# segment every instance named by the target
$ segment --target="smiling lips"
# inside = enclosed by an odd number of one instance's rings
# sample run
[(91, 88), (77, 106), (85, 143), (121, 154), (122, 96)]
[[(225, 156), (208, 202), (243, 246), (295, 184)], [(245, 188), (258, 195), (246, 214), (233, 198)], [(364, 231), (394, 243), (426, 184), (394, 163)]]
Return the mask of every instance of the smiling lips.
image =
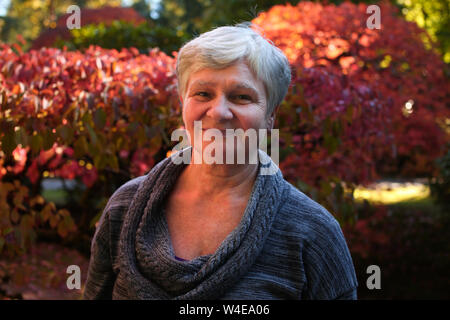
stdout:
[[(202, 128), (202, 131), (204, 131), (212, 129), (216, 129), (220, 131), (223, 135), (233, 134), (235, 129), (229, 128), (225, 129), (213, 128)], [(233, 130), (229, 133), (227, 133), (226, 130), (228, 129)]]

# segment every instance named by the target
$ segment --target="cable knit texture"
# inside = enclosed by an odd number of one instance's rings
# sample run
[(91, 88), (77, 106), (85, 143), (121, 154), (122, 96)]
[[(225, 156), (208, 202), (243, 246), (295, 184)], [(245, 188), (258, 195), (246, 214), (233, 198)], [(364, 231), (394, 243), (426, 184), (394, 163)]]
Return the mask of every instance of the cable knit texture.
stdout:
[[(189, 261), (181, 261), (175, 258), (164, 210), (165, 202), (185, 164), (175, 164), (173, 160), (176, 154), (160, 162), (146, 175), (133, 179), (119, 188), (108, 201), (92, 241), (88, 277), (83, 295), (84, 299), (289, 299), (356, 299), (357, 282), (351, 257), (338, 222), (328, 211), (288, 183), (277, 166), (264, 151), (259, 150), (259, 170), (246, 208), (239, 224), (226, 238), (213, 254), (201, 256)], [(273, 176), (261, 174), (261, 169), (268, 166), (275, 168)], [(181, 151), (190, 153), (192, 149), (188, 148)]]

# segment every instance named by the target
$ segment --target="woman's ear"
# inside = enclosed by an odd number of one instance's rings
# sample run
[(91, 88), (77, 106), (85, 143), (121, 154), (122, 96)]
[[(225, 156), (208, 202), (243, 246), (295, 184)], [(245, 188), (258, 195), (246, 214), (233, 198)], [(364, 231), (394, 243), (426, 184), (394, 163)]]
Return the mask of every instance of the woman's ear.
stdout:
[(267, 129), (269, 130), (273, 129), (273, 128), (275, 121), (276, 112), (278, 111), (279, 106), (276, 106), (269, 117), (267, 119)]
[(268, 130), (272, 130), (273, 129), (274, 121), (275, 120), (273, 116), (271, 115), (267, 121), (267, 128)]

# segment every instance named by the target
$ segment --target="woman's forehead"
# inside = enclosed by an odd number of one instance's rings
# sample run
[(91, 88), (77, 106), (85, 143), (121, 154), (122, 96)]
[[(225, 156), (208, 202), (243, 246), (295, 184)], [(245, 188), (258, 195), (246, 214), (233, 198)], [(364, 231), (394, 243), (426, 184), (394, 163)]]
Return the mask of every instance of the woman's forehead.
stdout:
[(217, 67), (211, 66), (204, 66), (196, 68), (194, 67), (191, 74), (189, 76), (190, 78), (195, 77), (213, 77), (216, 75), (220, 74), (219, 78), (225, 76), (229, 77), (233, 77), (233, 76), (241, 78), (253, 79), (256, 80), (257, 78), (248, 65), (244, 60), (240, 60), (235, 62), (230, 65), (222, 67), (218, 66)]
[(246, 80), (242, 79), (223, 79), (218, 81), (198, 79), (193, 81), (192, 82), (190, 86), (192, 88), (203, 87), (214, 87), (220, 85), (222, 85), (236, 89), (242, 89), (257, 90), (257, 86), (255, 85), (253, 81)]
[(241, 64), (235, 64), (228, 67), (220, 69), (206, 68), (201, 69), (191, 74), (188, 80), (187, 88), (190, 88), (223, 86), (228, 88), (239, 89), (245, 89), (257, 91), (264, 90), (264, 85), (253, 73), (247, 66), (247, 65), (243, 63)]

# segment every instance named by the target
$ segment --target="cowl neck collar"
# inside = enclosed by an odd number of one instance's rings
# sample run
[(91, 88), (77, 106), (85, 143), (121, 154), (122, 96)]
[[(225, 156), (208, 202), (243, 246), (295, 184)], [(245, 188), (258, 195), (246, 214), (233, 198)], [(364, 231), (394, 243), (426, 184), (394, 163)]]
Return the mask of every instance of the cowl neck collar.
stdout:
[[(120, 268), (129, 299), (218, 299), (249, 270), (262, 250), (286, 189), (281, 171), (264, 151), (259, 150), (259, 161), (258, 174), (254, 183), (250, 197), (240, 223), (225, 239), (213, 254), (201, 256), (189, 261), (180, 261), (175, 259), (164, 211), (164, 203), (181, 172), (187, 164), (176, 164), (173, 158), (180, 155), (177, 153), (159, 163), (148, 173), (139, 186), (124, 217), (119, 244)], [(275, 169), (272, 175), (262, 174), (263, 170), (270, 166)], [(191, 146), (178, 152), (191, 152)]]

